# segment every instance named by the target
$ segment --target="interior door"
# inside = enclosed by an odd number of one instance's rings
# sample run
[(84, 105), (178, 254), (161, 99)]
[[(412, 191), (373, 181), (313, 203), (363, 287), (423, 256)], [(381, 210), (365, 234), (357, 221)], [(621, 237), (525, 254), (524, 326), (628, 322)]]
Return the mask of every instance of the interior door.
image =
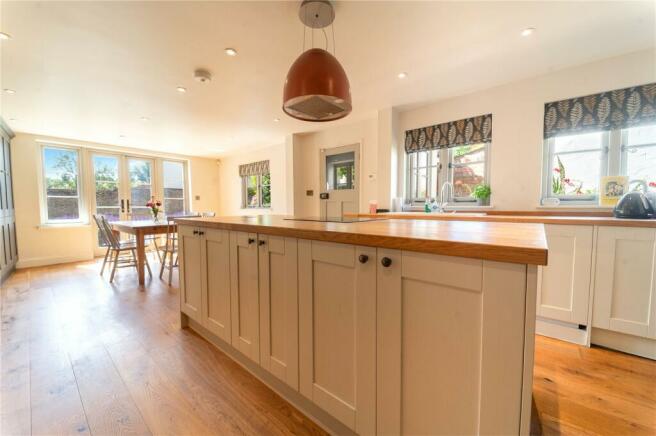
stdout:
[(321, 189), (320, 212), (321, 218), (340, 217), (345, 213), (357, 213), (359, 200), (359, 144), (320, 150), (320, 183)]

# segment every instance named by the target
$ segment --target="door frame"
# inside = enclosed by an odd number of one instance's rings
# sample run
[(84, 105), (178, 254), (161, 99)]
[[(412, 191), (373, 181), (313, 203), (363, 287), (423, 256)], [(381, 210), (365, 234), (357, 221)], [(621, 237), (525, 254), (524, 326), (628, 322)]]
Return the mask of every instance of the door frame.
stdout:
[[(327, 192), (330, 194), (331, 190), (327, 189), (326, 182), (326, 157), (349, 152), (354, 152), (354, 165), (356, 173), (354, 180), (355, 185), (356, 207), (356, 212), (360, 211), (361, 187), (361, 182), (363, 179), (361, 175), (361, 147), (362, 141), (358, 141), (350, 144), (327, 148), (319, 148), (319, 193)], [(319, 208), (320, 216), (325, 217), (327, 213), (326, 208), (326, 202), (319, 197)]]

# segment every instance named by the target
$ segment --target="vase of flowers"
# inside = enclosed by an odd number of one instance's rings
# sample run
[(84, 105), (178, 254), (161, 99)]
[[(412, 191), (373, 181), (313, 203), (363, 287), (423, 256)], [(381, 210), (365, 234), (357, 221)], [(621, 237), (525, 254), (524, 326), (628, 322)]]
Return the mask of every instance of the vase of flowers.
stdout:
[(154, 195), (146, 204), (146, 206), (150, 208), (152, 216), (154, 221), (157, 222), (159, 221), (159, 214), (161, 210), (162, 203), (158, 200), (155, 200), (155, 199)]

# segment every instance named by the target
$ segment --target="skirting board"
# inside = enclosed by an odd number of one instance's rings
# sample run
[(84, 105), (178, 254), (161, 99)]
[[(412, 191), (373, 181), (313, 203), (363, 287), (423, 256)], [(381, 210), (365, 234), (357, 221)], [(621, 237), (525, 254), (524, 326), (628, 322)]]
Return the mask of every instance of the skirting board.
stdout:
[(652, 339), (629, 335), (598, 328), (592, 328), (591, 340), (592, 344), (599, 345), (608, 348), (651, 359), (656, 361), (656, 340)]
[(23, 259), (19, 259), (16, 265), (17, 270), (18, 269), (36, 267), (52, 265), (75, 262), (92, 260), (94, 258), (87, 255), (81, 255), (79, 256), (51, 257), (44, 257)]
[(220, 339), (206, 329), (200, 324), (181, 313), (183, 327), (186, 325), (191, 329), (220, 350), (292, 405), (329, 433), (337, 435), (356, 435), (353, 431), (319, 408), (308, 399), (278, 379), (235, 349), (229, 344)]
[(536, 334), (549, 337), (584, 346), (588, 346), (588, 331), (579, 329), (577, 325), (570, 324), (558, 321), (546, 319), (538, 317), (536, 321)]

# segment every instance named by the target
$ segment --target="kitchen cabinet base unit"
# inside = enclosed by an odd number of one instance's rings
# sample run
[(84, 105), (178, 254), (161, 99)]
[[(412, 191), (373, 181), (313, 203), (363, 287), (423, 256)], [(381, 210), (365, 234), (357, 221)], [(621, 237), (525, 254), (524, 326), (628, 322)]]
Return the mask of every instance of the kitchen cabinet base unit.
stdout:
[(542, 318), (538, 316), (536, 320), (536, 334), (549, 337), (584, 346), (589, 346), (589, 340), (588, 329), (582, 329), (577, 325), (546, 318)]
[(332, 434), (348, 436), (356, 434), (353, 431), (313, 403), (299, 392), (293, 389), (271, 373), (267, 371), (244, 354), (239, 351), (230, 344), (226, 342), (183, 313), (181, 313), (181, 323), (183, 327), (189, 328), (198, 334), (240, 365), (267, 386), (328, 432)]
[(635, 355), (651, 359), (656, 361), (656, 340), (620, 333), (598, 328), (593, 328), (591, 334), (591, 343), (597, 345)]

